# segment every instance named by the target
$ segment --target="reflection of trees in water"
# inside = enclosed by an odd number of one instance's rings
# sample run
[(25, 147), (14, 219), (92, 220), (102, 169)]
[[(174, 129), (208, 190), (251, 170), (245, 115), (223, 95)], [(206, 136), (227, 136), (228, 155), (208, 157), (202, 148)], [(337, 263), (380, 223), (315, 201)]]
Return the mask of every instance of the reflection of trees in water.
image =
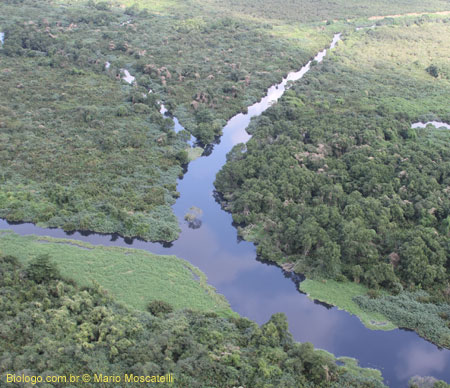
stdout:
[[(85, 230), (73, 229), (75, 230), (63, 230), (66, 237), (74, 236), (74, 239), (79, 239), (77, 235), (78, 234), (83, 237), (93, 237), (97, 236), (101, 237), (105, 236), (109, 237), (109, 241), (112, 242), (123, 240), (124, 243), (128, 245), (132, 245), (136, 242), (143, 242), (149, 244), (159, 244), (165, 248), (171, 248), (173, 245), (173, 241), (168, 242), (159, 240), (153, 241), (149, 241), (145, 239), (138, 237), (124, 237), (118, 233), (101, 233)], [(17, 226), (22, 225), (26, 226), (30, 225), (30, 228), (38, 228), (38, 230), (45, 230), (47, 235), (56, 238), (64, 238), (64, 236), (59, 236), (52, 233), (53, 230), (60, 231), (61, 229), (55, 227), (45, 228), (40, 228), (35, 226), (34, 224), (21, 221), (10, 221), (4, 220), (7, 225)], [(38, 233), (32, 229), (27, 232), (23, 232), (24, 234), (31, 233)], [(16, 233), (20, 233), (18, 230)]]
[(314, 299), (314, 304), (320, 305), (324, 307), (329, 310), (330, 308), (331, 310), (334, 306), (324, 302)]
[(201, 227), (202, 223), (203, 222), (199, 219), (196, 219), (192, 221), (188, 221), (188, 227), (192, 229), (199, 229)]
[(187, 222), (188, 223), (188, 227), (192, 229), (198, 229), (201, 227), (202, 223), (201, 217), (203, 213), (202, 209), (199, 208), (193, 205), (185, 215), (184, 218)]

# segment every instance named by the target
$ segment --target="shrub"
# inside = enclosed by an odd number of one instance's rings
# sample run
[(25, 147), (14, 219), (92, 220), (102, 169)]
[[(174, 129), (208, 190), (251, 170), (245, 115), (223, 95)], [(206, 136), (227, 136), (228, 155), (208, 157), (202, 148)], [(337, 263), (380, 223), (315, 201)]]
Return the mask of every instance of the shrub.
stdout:
[(154, 301), (150, 302), (147, 308), (149, 312), (156, 316), (159, 316), (167, 314), (172, 312), (173, 311), (173, 307), (168, 303), (164, 301), (158, 300), (152, 300)]
[(433, 64), (426, 68), (426, 70), (431, 76), (432, 76), (436, 78), (439, 76), (439, 71), (438, 67)]
[(33, 280), (37, 283), (43, 283), (59, 277), (59, 272), (56, 267), (55, 264), (50, 261), (50, 256), (47, 254), (43, 254), (35, 257), (29, 264), (26, 270), (28, 277)]

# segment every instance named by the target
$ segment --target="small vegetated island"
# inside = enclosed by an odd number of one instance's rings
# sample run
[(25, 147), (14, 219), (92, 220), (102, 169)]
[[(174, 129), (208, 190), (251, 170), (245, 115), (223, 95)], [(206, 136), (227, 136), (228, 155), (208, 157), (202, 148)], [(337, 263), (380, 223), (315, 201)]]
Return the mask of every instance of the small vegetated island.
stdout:
[(410, 328), (437, 344), (450, 348), (450, 243), (450, 131), (444, 128), (411, 129), (411, 123), (432, 119), (450, 123), (450, 71), (449, 54), (450, 18), (422, 16), (413, 18), (387, 19), (375, 28), (346, 33), (336, 50), (288, 91), (280, 101), (251, 123), (249, 131), (253, 136), (246, 146), (238, 145), (229, 153), (227, 163), (217, 176), (216, 187), (223, 196), (223, 204), (232, 214), (242, 236), (256, 243), (261, 258), (276, 262), (290, 270), (306, 274), (309, 279), (299, 287), (313, 297), (339, 305), (362, 316), (370, 327), (391, 328), (390, 324), (371, 318), (370, 312), (380, 314), (397, 326)]

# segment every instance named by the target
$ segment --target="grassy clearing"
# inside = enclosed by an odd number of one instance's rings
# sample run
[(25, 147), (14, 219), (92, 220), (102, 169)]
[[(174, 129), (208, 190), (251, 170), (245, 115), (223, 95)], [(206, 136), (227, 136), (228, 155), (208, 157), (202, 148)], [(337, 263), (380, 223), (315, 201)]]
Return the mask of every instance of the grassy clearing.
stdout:
[(300, 290), (306, 293), (310, 299), (315, 299), (330, 304), (334, 305), (341, 309), (358, 316), (364, 325), (369, 328), (375, 330), (392, 330), (398, 327), (389, 321), (387, 317), (382, 314), (378, 313), (367, 312), (360, 308), (353, 300), (354, 297), (367, 294), (368, 288), (361, 284), (346, 282), (339, 282), (332, 280), (317, 280), (307, 279), (300, 283)]
[(3, 254), (15, 256), (24, 264), (37, 255), (42, 254), (49, 254), (54, 262), (56, 262), (63, 276), (73, 279), (82, 286), (92, 286), (92, 282), (97, 282), (120, 302), (143, 311), (151, 300), (162, 300), (168, 302), (176, 309), (190, 309), (202, 311), (213, 311), (224, 316), (233, 316), (234, 314), (223, 296), (216, 293), (213, 287), (207, 284), (206, 275), (189, 263), (174, 256), (155, 255), (142, 250), (126, 248), (95, 246), (87, 243), (71, 240), (37, 236), (27, 236), (23, 237), (8, 231), (1, 231), (0, 236), (0, 250)]

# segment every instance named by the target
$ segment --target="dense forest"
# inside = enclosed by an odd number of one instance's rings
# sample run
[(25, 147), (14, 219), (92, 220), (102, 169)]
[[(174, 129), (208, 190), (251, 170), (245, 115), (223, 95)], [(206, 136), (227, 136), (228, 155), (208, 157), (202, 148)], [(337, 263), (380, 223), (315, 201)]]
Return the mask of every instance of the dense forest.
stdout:
[[(323, 351), (316, 351), (310, 343), (299, 344), (293, 341), (284, 314), (277, 314), (261, 327), (244, 318), (222, 318), (213, 313), (207, 313), (190, 310), (173, 310), (169, 304), (162, 302), (149, 303), (148, 312), (138, 312), (116, 302), (98, 286), (91, 288), (79, 288), (74, 282), (61, 278), (58, 270), (46, 254), (37, 256), (24, 268), (14, 256), (0, 256), (0, 349), (0, 373), (3, 380), (6, 373), (31, 376), (79, 375), (83, 374), (111, 376), (130, 374), (145, 376), (173, 374), (173, 387), (230, 387), (234, 386), (303, 388), (310, 387), (383, 387), (380, 371), (359, 368), (352, 360), (342, 358), (339, 367), (333, 356)], [(99, 386), (93, 382), (76, 384), (71, 386)], [(68, 384), (51, 384), (56, 387)], [(22, 386), (11, 383), (7, 386)], [(132, 386), (145, 386), (139, 383)]]
[[(448, 146), (450, 131), (431, 127), (424, 129), (411, 129), (411, 123), (433, 119), (450, 122), (448, 103), (450, 96), (449, 46), (444, 44), (442, 38), (450, 35), (450, 18), (421, 18), (390, 21), (390, 25), (347, 34), (334, 52), (286, 93), (282, 100), (252, 122), (248, 130), (254, 135), (247, 145), (238, 145), (229, 153), (227, 163), (217, 177), (216, 188), (222, 194), (225, 207), (231, 211), (243, 237), (256, 242), (261, 257), (287, 266), (295, 271), (309, 276), (361, 282), (373, 289), (381, 288), (395, 295), (402, 292), (422, 290), (427, 295), (404, 295), (410, 303), (399, 297), (398, 304), (412, 309), (409, 316), (398, 314), (393, 321), (400, 326), (418, 329), (422, 315), (414, 303), (418, 301), (434, 303), (442, 308), (434, 319), (440, 331), (427, 333), (429, 338), (445, 347), (450, 346), (449, 276), (450, 268), (450, 152)], [(360, 299), (360, 303), (367, 308), (376, 308), (373, 303)]]

